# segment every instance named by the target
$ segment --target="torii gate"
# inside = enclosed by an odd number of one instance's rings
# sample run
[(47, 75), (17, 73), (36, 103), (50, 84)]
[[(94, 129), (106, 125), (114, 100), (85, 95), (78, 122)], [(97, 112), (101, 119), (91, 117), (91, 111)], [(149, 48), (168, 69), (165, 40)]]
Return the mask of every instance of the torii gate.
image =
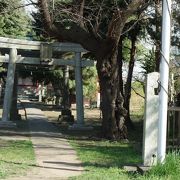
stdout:
[[(10, 55), (0, 56), (0, 62), (4, 63), (8, 63), (8, 68), (4, 100), (3, 108), (2, 121), (0, 121), (0, 126), (12, 126), (14, 125), (12, 121), (10, 121), (10, 109), (12, 101), (13, 88), (16, 64), (22, 64), (45, 65), (62, 65), (66, 66), (66, 65), (75, 67), (75, 83), (76, 88), (77, 122), (70, 129), (82, 129), (86, 128), (84, 122), (84, 118), (83, 95), (82, 72), (82, 67), (90, 66), (94, 66), (94, 61), (90, 60), (81, 60), (81, 52), (88, 52), (81, 45), (72, 43), (53, 43), (34, 41), (23, 40), (8, 38), (0, 37), (0, 48), (10, 49)], [(75, 59), (66, 60), (62, 59), (53, 58), (53, 52), (75, 52)], [(21, 55), (17, 55), (17, 50), (33, 50), (40, 51), (40, 57), (36, 58), (32, 57), (21, 57)]]

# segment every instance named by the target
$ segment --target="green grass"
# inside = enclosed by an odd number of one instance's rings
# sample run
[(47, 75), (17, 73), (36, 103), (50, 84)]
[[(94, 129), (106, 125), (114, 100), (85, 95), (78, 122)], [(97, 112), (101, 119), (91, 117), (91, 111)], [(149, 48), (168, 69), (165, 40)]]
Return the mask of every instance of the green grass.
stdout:
[(137, 176), (137, 178), (135, 179), (142, 180), (148, 179), (155, 180), (179, 180), (180, 178), (180, 153), (176, 152), (170, 152), (172, 153), (168, 153), (166, 157), (166, 162), (163, 164), (159, 164), (153, 167), (148, 173), (143, 176)]
[(85, 173), (80, 176), (71, 178), (73, 179), (82, 180), (80, 179), (86, 180), (90, 179), (97, 180), (105, 180), (128, 179), (129, 175), (122, 169), (122, 166), (126, 164), (138, 164), (141, 162), (141, 158), (140, 154), (139, 154), (133, 150), (132, 146), (127, 143), (114, 142), (104, 141), (71, 141), (73, 146), (74, 146), (85, 168)]
[(0, 138), (0, 179), (3, 179), (9, 176), (18, 174), (19, 175), (24, 174), (28, 169), (34, 165), (35, 165), (35, 158), (33, 149), (31, 141), (27, 141), (23, 140), (15, 141), (1, 140)]
[(180, 153), (174, 152), (169, 153), (166, 158), (166, 163), (155, 166), (148, 172), (144, 175), (137, 173), (129, 173), (123, 170), (123, 165), (134, 164), (134, 165), (141, 164), (141, 154), (135, 151), (129, 143), (112, 142), (106, 141), (99, 141), (71, 140), (71, 143), (76, 150), (80, 159), (83, 163), (84, 169), (85, 167), (85, 172), (80, 176), (70, 178), (76, 180), (92, 180), (90, 179), (97, 180), (117, 180), (121, 179), (124, 180), (128, 179), (147, 180), (180, 180)]

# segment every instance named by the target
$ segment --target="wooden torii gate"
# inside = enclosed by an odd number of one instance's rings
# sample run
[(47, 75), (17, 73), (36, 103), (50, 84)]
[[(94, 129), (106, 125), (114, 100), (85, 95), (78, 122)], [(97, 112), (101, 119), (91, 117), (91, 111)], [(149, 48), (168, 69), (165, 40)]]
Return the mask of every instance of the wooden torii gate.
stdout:
[[(55, 65), (74, 66), (75, 68), (76, 99), (77, 113), (77, 122), (70, 129), (79, 129), (86, 128), (84, 121), (83, 93), (82, 74), (82, 67), (90, 66), (94, 66), (94, 61), (90, 60), (81, 60), (81, 52), (88, 52), (81, 45), (72, 43), (56, 43), (58, 42), (53, 43), (34, 41), (23, 40), (8, 38), (0, 37), (0, 49), (10, 49), (10, 55), (5, 54), (4, 56), (0, 56), (0, 62), (4, 63), (8, 63), (8, 68), (4, 100), (3, 108), (2, 121), (0, 121), (0, 126), (12, 126), (14, 125), (12, 121), (10, 121), (10, 110), (12, 101), (13, 89), (15, 73), (16, 64), (20, 64), (43, 65)], [(55, 58), (53, 58), (53, 52), (71, 52), (75, 53), (74, 59), (67, 60)], [(17, 50), (23, 50), (34, 51), (40, 51), (40, 57), (23, 57), (17, 54)]]

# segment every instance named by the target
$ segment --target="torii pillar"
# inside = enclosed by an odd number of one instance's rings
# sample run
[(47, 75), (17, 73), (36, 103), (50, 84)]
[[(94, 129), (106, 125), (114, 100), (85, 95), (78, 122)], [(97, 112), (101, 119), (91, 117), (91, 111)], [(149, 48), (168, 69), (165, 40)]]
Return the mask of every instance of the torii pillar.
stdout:
[(6, 83), (4, 99), (3, 106), (2, 121), (0, 121), (0, 127), (15, 127), (16, 124), (11, 121), (10, 120), (10, 111), (12, 102), (13, 90), (14, 83), (15, 71), (16, 63), (15, 65), (17, 58), (17, 49), (13, 48), (11, 49), (10, 50), (9, 60), (8, 69)]
[(69, 127), (70, 130), (92, 130), (93, 128), (89, 126), (86, 126), (84, 122), (84, 112), (83, 95), (83, 88), (82, 75), (82, 71), (81, 56), (81, 52), (76, 52), (75, 55), (75, 80), (76, 96), (76, 119), (77, 119), (76, 123)]

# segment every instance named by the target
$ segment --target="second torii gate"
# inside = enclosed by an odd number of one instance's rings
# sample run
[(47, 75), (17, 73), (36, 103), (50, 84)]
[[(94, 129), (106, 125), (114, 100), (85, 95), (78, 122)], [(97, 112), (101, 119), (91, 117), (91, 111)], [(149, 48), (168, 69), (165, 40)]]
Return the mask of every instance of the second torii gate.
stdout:
[[(15, 39), (0, 37), (0, 48), (10, 49), (10, 54), (8, 55), (0, 56), (0, 62), (4, 63), (8, 63), (8, 68), (4, 100), (3, 108), (2, 121), (0, 121), (0, 126), (11, 126), (15, 125), (10, 121), (10, 109), (12, 101), (13, 88), (16, 64), (22, 64), (45, 65), (62, 65), (66, 66), (66, 65), (75, 67), (75, 74), (76, 94), (77, 116), (77, 122), (69, 129), (82, 129), (86, 128), (84, 122), (84, 118), (83, 95), (82, 72), (82, 67), (90, 66), (94, 66), (94, 61), (88, 60), (81, 60), (81, 52), (88, 52), (83, 47), (78, 44), (70, 43), (51, 43), (35, 41), (31, 41)], [(53, 52), (71, 52), (75, 53), (75, 58), (68, 60), (53, 58)], [(23, 50), (34, 51), (40, 51), (40, 57), (36, 58), (32, 57), (23, 57), (17, 54), (17, 50)]]

